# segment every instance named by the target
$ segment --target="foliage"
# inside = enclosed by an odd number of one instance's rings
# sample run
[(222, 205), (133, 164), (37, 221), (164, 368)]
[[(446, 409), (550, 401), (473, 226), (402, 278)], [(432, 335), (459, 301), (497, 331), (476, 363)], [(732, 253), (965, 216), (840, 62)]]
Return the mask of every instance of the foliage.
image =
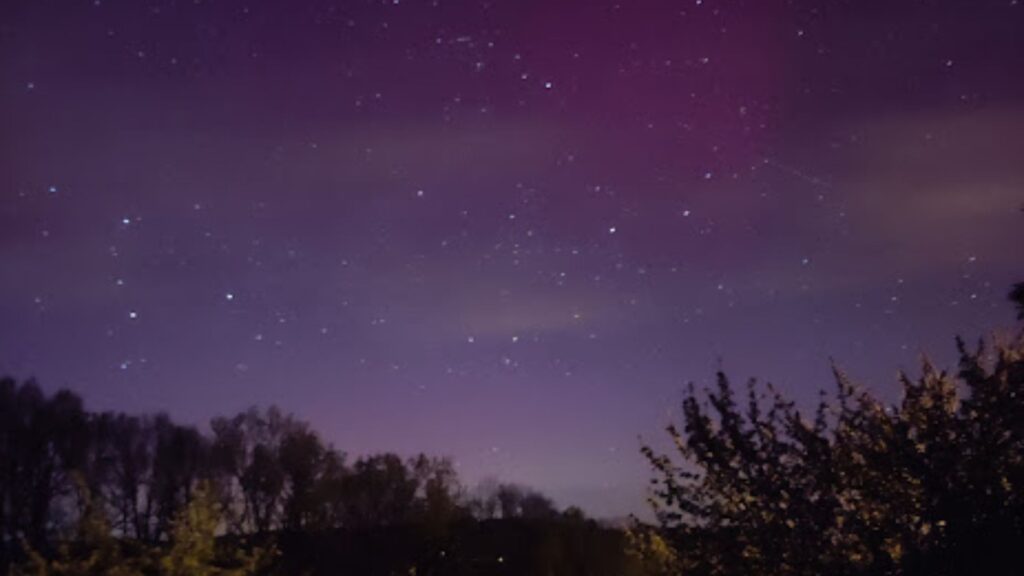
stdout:
[(1017, 308), (1018, 313), (1017, 318), (1020, 319), (1024, 319), (1024, 282), (1015, 284), (1009, 296), (1010, 300), (1014, 302)]
[(536, 519), (554, 519), (560, 515), (551, 500), (544, 495), (531, 489), (513, 484), (500, 483), (492, 479), (488, 479), (481, 482), (476, 489), (476, 496), (470, 501), (470, 507), (479, 518), (489, 519), (494, 518), (511, 519), (515, 518)]
[(0, 474), (0, 563), (23, 539), (36, 548), (44, 548), (47, 542), (47, 532), (56, 499), (71, 493), (74, 489), (70, 472), (80, 467), (88, 451), (85, 413), (78, 397), (66, 390), (47, 397), (33, 380), (20, 386), (11, 379), (1, 379), (0, 384)]
[[(18, 574), (59, 575), (97, 574), (252, 574), (283, 566), (337, 573), (339, 566), (356, 566), (356, 573), (375, 572), (384, 564), (405, 573), (410, 566), (428, 574), (476, 557), (477, 551), (457, 545), (452, 539), (467, 540), (485, 518), (469, 499), (450, 460), (419, 455), (407, 460), (394, 454), (371, 454), (347, 463), (345, 455), (321, 439), (308, 425), (276, 409), (251, 409), (231, 417), (213, 419), (208, 436), (194, 427), (176, 424), (166, 415), (141, 416), (87, 412), (76, 394), (63, 390), (49, 396), (32, 381), (20, 383), (8, 378), (0, 380), (0, 575), (13, 566)], [(550, 499), (526, 488), (496, 484), (505, 509), (502, 521), (540, 520), (561, 526), (585, 521), (579, 511), (562, 519)], [(568, 539), (558, 527), (533, 566), (547, 566), (559, 558), (589, 554), (571, 538), (598, 538), (587, 531)], [(304, 551), (308, 542), (322, 542), (349, 555), (324, 565)], [(367, 556), (372, 548), (354, 544), (385, 534), (397, 534), (401, 552), (390, 546), (372, 558)], [(294, 558), (273, 560), (274, 541), (285, 541)], [(529, 527), (527, 533), (549, 534), (546, 528)], [(389, 564), (389, 554), (405, 563)]]
[(189, 504), (179, 511), (173, 524), (171, 545), (159, 560), (162, 576), (243, 576), (260, 573), (267, 569), (275, 553), (273, 549), (265, 550), (257, 547), (247, 551), (242, 546), (219, 551), (216, 535), (221, 522), (218, 499), (210, 485), (204, 484), (198, 488)]
[(636, 523), (625, 531), (625, 553), (628, 560), (627, 573), (636, 576), (674, 576), (680, 573), (680, 563), (677, 553), (658, 531)]
[(77, 523), (75, 533), (58, 545), (56, 554), (50, 559), (27, 546), (26, 561), (12, 568), (11, 576), (89, 576), (99, 574), (114, 576), (246, 576), (266, 573), (276, 552), (273, 548), (238, 546), (228, 547), (218, 546), (217, 531), (221, 521), (216, 498), (208, 485), (199, 485), (188, 504), (179, 511), (172, 523), (168, 545), (144, 546), (135, 541), (122, 540), (115, 537), (98, 501), (91, 497), (84, 483), (78, 480), (79, 494), (84, 506)]
[(81, 476), (76, 476), (75, 483), (83, 505), (75, 533), (71, 538), (60, 544), (53, 559), (48, 559), (25, 543), (28, 558), (23, 564), (12, 569), (12, 576), (88, 576), (98, 574), (113, 576), (141, 576), (144, 560), (126, 557), (122, 550), (122, 543), (112, 536), (109, 525), (97, 502), (91, 496)]
[(719, 373), (716, 387), (699, 395), (691, 385), (682, 404), (683, 426), (667, 428), (682, 462), (644, 447), (643, 451), (656, 472), (651, 499), (662, 526), (671, 537), (686, 574), (710, 575), (1003, 574), (1017, 554), (1014, 544), (1024, 541), (1024, 334), (970, 350), (959, 339), (960, 369), (957, 375), (939, 371), (926, 360), (918, 379), (901, 376), (902, 402), (889, 406), (854, 384), (836, 368), (837, 393), (831, 399), (825, 396), (809, 418), (772, 388), (750, 383), (742, 402), (724, 374)]

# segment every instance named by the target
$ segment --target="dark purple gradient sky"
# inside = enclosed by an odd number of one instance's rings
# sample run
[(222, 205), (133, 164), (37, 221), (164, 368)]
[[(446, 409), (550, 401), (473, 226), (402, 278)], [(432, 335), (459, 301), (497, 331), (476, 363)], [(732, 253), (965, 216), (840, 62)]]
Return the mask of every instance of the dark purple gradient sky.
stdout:
[(735, 377), (762, 376), (803, 401), (830, 384), (828, 356), (881, 394), (895, 395), (894, 375), (926, 350), (948, 363), (955, 332), (974, 337), (1013, 320), (1005, 294), (1024, 268), (1024, 3), (1017, 1), (533, 1), (7, 0), (0, 8), (0, 371), (79, 391), (94, 410), (165, 411), (188, 423), (272, 402), (312, 422), (326, 438), (352, 454), (383, 450), (452, 454), (469, 483), (489, 475), (526, 483), (601, 516), (640, 511), (647, 468), (637, 452), (639, 436), (659, 438), (686, 381), (709, 382), (719, 358)]

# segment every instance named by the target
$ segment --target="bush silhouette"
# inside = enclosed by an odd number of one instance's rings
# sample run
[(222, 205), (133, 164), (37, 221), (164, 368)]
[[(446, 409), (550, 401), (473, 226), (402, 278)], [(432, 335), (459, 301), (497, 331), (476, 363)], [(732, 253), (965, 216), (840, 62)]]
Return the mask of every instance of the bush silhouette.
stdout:
[(1015, 574), (1019, 543), (1024, 542), (1024, 332), (972, 348), (957, 340), (960, 358), (958, 373), (941, 372), (926, 360), (917, 379), (901, 375), (902, 401), (888, 406), (835, 369), (836, 392), (825, 396), (812, 414), (805, 414), (771, 387), (750, 381), (742, 398), (722, 372), (714, 389), (697, 392), (691, 385), (682, 403), (682, 426), (667, 428), (679, 456), (675, 459), (645, 446), (643, 452), (655, 470), (651, 498), (662, 528), (677, 550), (683, 573), (699, 575), (843, 575), (866, 574), (919, 575)]

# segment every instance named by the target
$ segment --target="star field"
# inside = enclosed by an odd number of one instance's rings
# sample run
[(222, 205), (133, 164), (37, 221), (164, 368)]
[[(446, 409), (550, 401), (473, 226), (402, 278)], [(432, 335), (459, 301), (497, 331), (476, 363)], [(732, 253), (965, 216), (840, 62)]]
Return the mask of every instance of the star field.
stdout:
[(756, 374), (806, 402), (830, 384), (830, 356), (873, 390), (895, 395), (897, 369), (913, 369), (922, 351), (950, 362), (953, 335), (977, 336), (1013, 321), (1005, 294), (1022, 273), (1024, 237), (1024, 7), (1017, 0), (943, 1), (455, 1), (15, 0), (0, 7), (0, 275), (0, 372), (37, 377), (45, 388), (71, 387), (94, 409), (170, 412), (178, 420), (198, 423), (254, 405), (276, 404), (311, 422), (330, 442), (353, 454), (384, 450), (452, 455), (469, 481), (493, 476), (529, 484), (600, 516), (642, 511), (647, 470), (636, 437), (655, 438), (670, 418), (685, 382), (707, 383), (720, 363), (738, 379)]

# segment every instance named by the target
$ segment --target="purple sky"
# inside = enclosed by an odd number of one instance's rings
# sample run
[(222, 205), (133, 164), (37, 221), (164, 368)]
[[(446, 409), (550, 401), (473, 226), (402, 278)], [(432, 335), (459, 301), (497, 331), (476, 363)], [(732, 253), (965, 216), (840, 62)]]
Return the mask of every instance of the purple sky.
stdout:
[(830, 383), (830, 355), (873, 390), (894, 398), (896, 370), (913, 368), (923, 350), (949, 363), (955, 332), (973, 337), (1013, 321), (1005, 295), (1024, 269), (1024, 3), (1017, 0), (910, 1), (642, 0), (533, 1), (9, 0), (0, 5), (0, 371), (79, 391), (91, 409), (163, 411), (186, 423), (273, 402), (307, 420), (350, 455), (383, 450), (452, 455), (469, 484), (489, 475), (529, 484), (600, 516), (642, 511), (647, 470), (637, 438), (659, 439), (687, 381), (708, 382), (720, 360), (738, 381), (756, 374), (805, 402)]

